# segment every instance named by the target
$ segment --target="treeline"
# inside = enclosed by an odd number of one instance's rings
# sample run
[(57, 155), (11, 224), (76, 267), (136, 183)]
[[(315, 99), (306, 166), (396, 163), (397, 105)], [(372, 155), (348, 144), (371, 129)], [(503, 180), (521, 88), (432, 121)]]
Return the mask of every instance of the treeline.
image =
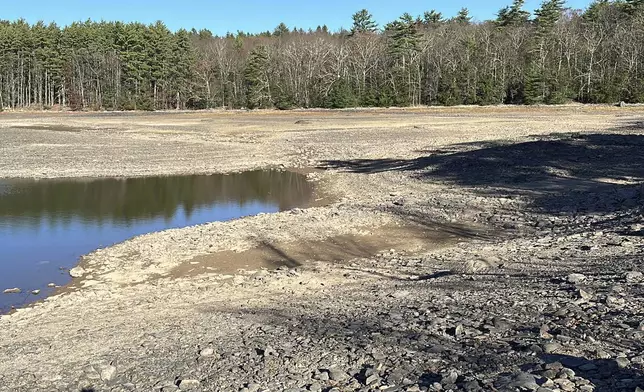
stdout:
[(62, 27), (53, 24), (0, 21), (0, 108), (49, 108), (57, 106), (84, 109), (130, 110), (228, 108), (266, 108), (436, 105), (561, 103), (572, 100), (587, 103), (644, 102), (644, 0), (596, 0), (585, 10), (568, 9), (563, 0), (545, 0), (533, 15), (523, 9), (524, 0), (515, 0), (512, 4), (500, 10), (495, 20), (474, 22), (465, 8), (449, 20), (433, 10), (416, 17), (406, 13), (394, 21), (379, 27), (366, 9), (354, 14), (352, 30), (331, 32), (325, 27), (305, 31), (280, 24), (274, 31), (251, 35), (240, 32), (223, 37), (213, 36), (208, 30), (171, 32), (161, 21), (153, 24), (87, 21)]

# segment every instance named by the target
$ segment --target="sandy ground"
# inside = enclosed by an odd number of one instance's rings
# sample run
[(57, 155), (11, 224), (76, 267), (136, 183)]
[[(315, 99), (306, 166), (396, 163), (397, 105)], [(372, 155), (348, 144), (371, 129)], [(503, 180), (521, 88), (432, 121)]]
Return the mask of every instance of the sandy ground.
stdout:
[[(81, 262), (83, 277), (72, 282), (72, 288), (35, 306), (0, 318), (0, 390), (171, 390), (175, 388), (203, 390), (315, 390), (309, 384), (321, 382), (321, 389), (356, 390), (367, 387), (367, 376), (342, 356), (346, 348), (317, 346), (311, 352), (317, 363), (296, 362), (315, 371), (336, 364), (355, 376), (349, 381), (286, 377), (290, 362), (272, 368), (264, 361), (260, 371), (246, 369), (218, 378), (204, 370), (198, 354), (207, 346), (222, 354), (209, 362), (210, 370), (237, 361), (231, 352), (252, 345), (261, 327), (274, 323), (277, 309), (287, 316), (288, 330), (261, 331), (270, 346), (282, 347), (285, 332), (303, 342), (329, 337), (312, 337), (291, 323), (293, 314), (322, 317), (316, 322), (325, 324), (353, 313), (370, 313), (368, 293), (391, 293), (380, 298), (384, 308), (399, 301), (397, 285), (442, 271), (473, 272), (489, 268), (506, 268), (499, 277), (544, 275), (544, 283), (554, 275), (575, 272), (575, 262), (558, 262), (566, 251), (554, 249), (562, 242), (588, 240), (570, 232), (587, 213), (598, 220), (599, 208), (579, 209), (586, 199), (574, 205), (575, 213), (549, 192), (574, 191), (610, 192), (597, 184), (637, 186), (643, 182), (641, 169), (616, 171), (628, 162), (619, 159), (619, 152), (597, 153), (612, 170), (596, 170), (586, 152), (608, 144), (601, 140), (575, 156), (546, 144), (562, 136), (573, 148), (580, 139), (613, 135), (642, 136), (642, 109), (574, 106), (549, 108), (524, 107), (332, 111), (152, 113), (0, 113), (0, 177), (70, 177), (125, 176), (227, 172), (261, 168), (325, 168), (308, 174), (319, 190), (319, 198), (334, 195), (329, 205), (149, 234), (88, 255)], [(490, 299), (450, 289), (449, 276), (445, 282), (406, 290), (409, 304), (420, 298), (451, 298), (465, 306), (495, 302)], [(639, 236), (627, 250), (596, 250), (598, 272), (617, 256), (639, 257), (642, 251)], [(484, 291), (498, 299), (511, 292), (536, 297), (539, 288), (507, 283), (508, 292)], [(405, 390), (437, 388), (421, 379), (412, 379)], [(613, 275), (642, 267), (629, 259)], [(619, 146), (638, 150), (641, 142), (629, 140)], [(543, 233), (544, 222), (566, 230)], [(505, 156), (512, 156), (511, 174), (504, 171)], [(538, 258), (532, 245), (540, 240), (544, 247)], [(467, 377), (451, 383), (465, 391)], [(262, 268), (279, 266), (283, 268), (274, 273)], [(603, 219), (616, 210), (602, 209)], [(540, 160), (538, 176), (533, 162), (529, 159)], [(457, 157), (458, 161), (442, 161), (444, 156)], [(231, 275), (238, 265), (246, 271)], [(498, 192), (502, 177), (505, 192)], [(530, 210), (538, 201), (539, 211)]]

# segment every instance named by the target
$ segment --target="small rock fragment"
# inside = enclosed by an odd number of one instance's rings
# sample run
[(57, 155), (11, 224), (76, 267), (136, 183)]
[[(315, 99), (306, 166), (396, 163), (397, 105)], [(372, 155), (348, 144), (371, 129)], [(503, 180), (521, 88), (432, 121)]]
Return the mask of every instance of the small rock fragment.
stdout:
[(192, 391), (197, 390), (199, 389), (201, 384), (198, 380), (192, 379), (187, 379), (185, 380), (181, 380), (178, 386), (180, 390), (184, 391)]
[(636, 271), (630, 271), (625, 274), (624, 277), (627, 283), (638, 283), (642, 281), (644, 281), (644, 275), (642, 272)]
[(17, 294), (21, 293), (21, 289), (17, 288), (8, 288), (10, 289), (6, 289), (2, 292), (5, 294)]
[(102, 381), (107, 382), (112, 380), (116, 374), (117, 370), (115, 366), (109, 365), (108, 366), (104, 366), (100, 371), (100, 377)]

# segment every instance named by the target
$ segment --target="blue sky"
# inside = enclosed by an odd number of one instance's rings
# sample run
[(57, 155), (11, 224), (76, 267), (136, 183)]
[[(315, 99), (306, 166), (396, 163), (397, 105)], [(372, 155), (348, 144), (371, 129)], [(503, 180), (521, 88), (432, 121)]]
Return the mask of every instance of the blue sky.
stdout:
[[(241, 1), (201, 0), (25, 0), (0, 0), (0, 19), (13, 19), (23, 18), (32, 23), (41, 20), (48, 22), (54, 21), (61, 25), (90, 18), (96, 20), (139, 21), (145, 23), (152, 23), (158, 20), (164, 21), (168, 27), (174, 30), (181, 28), (206, 28), (217, 34), (242, 30), (248, 32), (272, 31), (277, 24), (284, 22), (290, 27), (312, 28), (325, 24), (332, 30), (350, 27), (352, 13), (366, 7), (380, 25), (393, 20), (406, 11), (414, 15), (422, 14), (425, 10), (436, 9), (446, 16), (452, 16), (462, 7), (468, 7), (475, 19), (482, 20), (492, 18), (501, 7), (510, 4), (513, 0), (458, 0), (444, 1), (422, 0), (374, 0), (370, 1), (358, 0), (245, 0)], [(591, 0), (568, 0), (567, 5), (573, 8), (585, 8)], [(526, 9), (532, 10), (540, 4), (542, 0), (526, 0)]]

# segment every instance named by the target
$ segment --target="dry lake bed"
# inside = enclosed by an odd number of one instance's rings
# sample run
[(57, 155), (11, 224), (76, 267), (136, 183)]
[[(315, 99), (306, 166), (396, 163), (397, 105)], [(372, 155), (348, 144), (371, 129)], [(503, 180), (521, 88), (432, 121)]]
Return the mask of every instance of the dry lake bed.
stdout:
[(0, 121), (0, 391), (522, 391), (637, 391), (644, 383), (644, 108), (572, 105), (553, 107), (471, 107), (359, 110), (166, 112), (146, 113), (1, 113)]

